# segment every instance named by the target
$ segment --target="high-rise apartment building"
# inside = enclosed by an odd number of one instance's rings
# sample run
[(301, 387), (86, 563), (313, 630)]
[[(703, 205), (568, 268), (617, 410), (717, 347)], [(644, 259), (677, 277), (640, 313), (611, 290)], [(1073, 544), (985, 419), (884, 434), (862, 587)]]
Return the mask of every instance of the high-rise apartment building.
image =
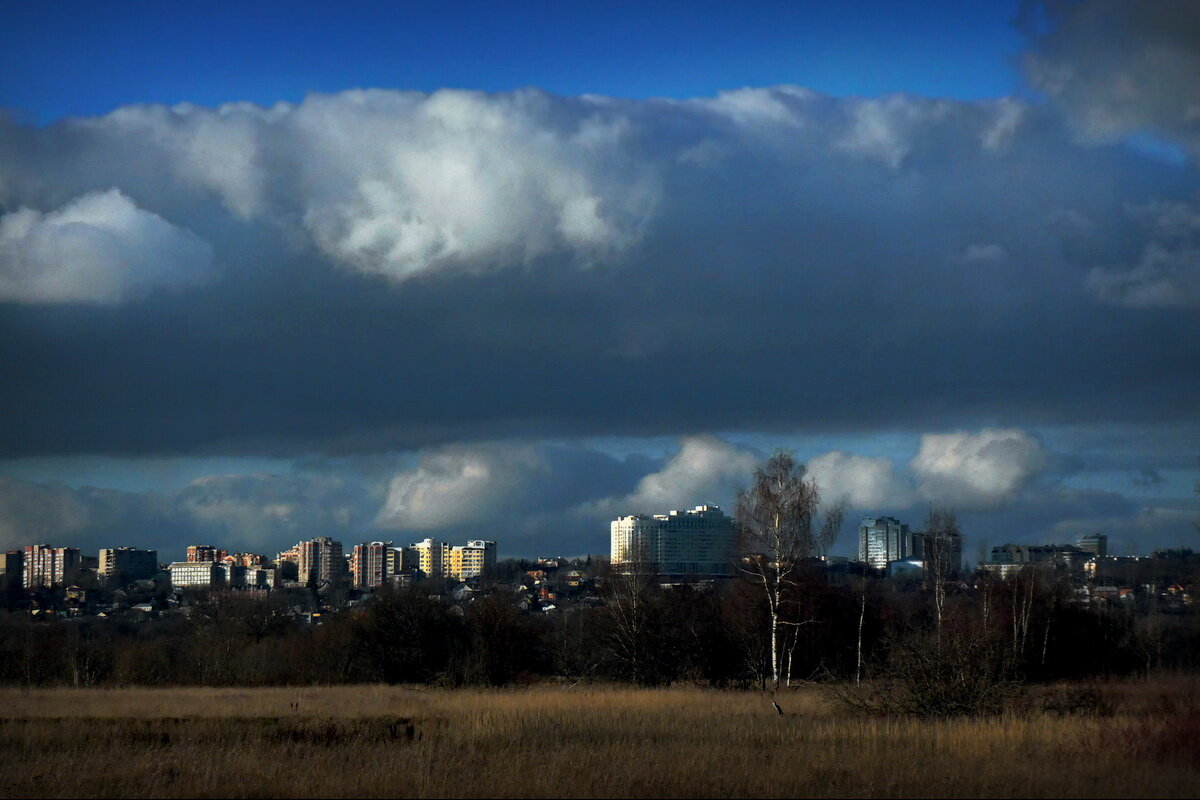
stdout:
[(398, 560), (391, 542), (373, 542), (354, 545), (350, 559), (350, 577), (352, 585), (359, 588), (372, 588), (380, 586), (389, 579)]
[(928, 569), (929, 562), (935, 558), (932, 548), (941, 547), (942, 567), (944, 575), (953, 575), (961, 569), (962, 561), (962, 536), (956, 532), (945, 532), (934, 538), (927, 532), (914, 532), (911, 536), (910, 558), (922, 561)]
[(392, 546), (389, 551), (388, 574), (393, 576), (403, 573), (410, 573), (414, 570), (419, 569), (419, 557), (417, 551), (410, 547), (398, 547)]
[(157, 552), (153, 550), (146, 550), (130, 547), (104, 548), (99, 551), (99, 559), (98, 574), (108, 578), (120, 578), (124, 580), (137, 580), (148, 579), (158, 572)]
[(702, 505), (686, 511), (671, 510), (669, 514), (623, 516), (612, 522), (610, 527), (612, 567), (618, 572), (667, 576), (727, 576), (733, 574), (736, 545), (734, 522), (715, 505)]
[(0, 575), (8, 576), (10, 581), (14, 580), (18, 582), (23, 581), (23, 575), (24, 553), (20, 550), (10, 550), (0, 554)]
[(317, 584), (338, 583), (344, 578), (347, 567), (347, 563), (343, 553), (342, 543), (327, 537), (320, 537), (304, 541), (297, 544), (299, 558), (298, 565), (298, 579), (301, 584), (315, 583)]
[(1096, 533), (1078, 536), (1076, 545), (1080, 550), (1102, 558), (1108, 556), (1108, 536), (1104, 534)]
[(80, 552), (77, 548), (69, 547), (56, 548), (48, 545), (30, 545), (25, 547), (23, 558), (23, 585), (25, 589), (67, 585), (75, 581), (79, 574), (81, 562)]
[(497, 562), (497, 545), (495, 541), (485, 540), (468, 540), (466, 544), (453, 546), (447, 543), (428, 538), (405, 548), (391, 548), (393, 565), (389, 574), (396, 575), (415, 568), (429, 578), (448, 578), (459, 580), (481, 577), (493, 569)]
[(496, 542), (484, 540), (469, 540), (465, 546), (455, 546), (451, 548), (448, 572), (448, 577), (458, 580), (464, 580), (481, 576), (495, 568), (497, 560), (497, 551)]
[(859, 528), (859, 537), (858, 560), (876, 569), (886, 569), (889, 562), (914, 557), (912, 536), (907, 525), (894, 518), (865, 516)]
[(228, 553), (224, 550), (210, 545), (192, 545), (187, 548), (187, 561), (193, 563), (222, 561)]
[(417, 568), (428, 577), (446, 577), (450, 561), (450, 544), (428, 538), (420, 542), (413, 544), (410, 549), (416, 553), (417, 561)]

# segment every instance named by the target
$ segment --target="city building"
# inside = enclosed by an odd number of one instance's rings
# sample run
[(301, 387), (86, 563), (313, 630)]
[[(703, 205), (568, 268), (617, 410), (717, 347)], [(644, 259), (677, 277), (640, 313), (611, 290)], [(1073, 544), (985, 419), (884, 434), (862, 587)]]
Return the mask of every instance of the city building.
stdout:
[(397, 563), (396, 551), (391, 542), (377, 542), (356, 544), (352, 551), (349, 565), (351, 584), (358, 588), (375, 588), (387, 581)]
[(914, 557), (913, 550), (913, 537), (907, 525), (892, 517), (880, 517), (864, 516), (859, 531), (858, 560), (876, 569), (885, 570), (890, 562), (904, 560)]
[(177, 588), (221, 588), (225, 586), (226, 573), (221, 564), (214, 561), (186, 561), (172, 563), (168, 566), (172, 587)]
[(25, 546), (23, 557), (23, 587), (27, 589), (67, 585), (75, 582), (81, 568), (80, 552), (77, 548), (69, 547), (56, 548), (51, 546), (38, 544)]
[(250, 569), (262, 569), (267, 567), (267, 560), (264, 555), (252, 553), (233, 553), (224, 555), (220, 560), (226, 563), (234, 564), (240, 566)]
[(327, 537), (318, 537), (311, 540), (299, 542), (295, 548), (298, 552), (297, 579), (302, 584), (323, 584), (338, 583), (344, 578), (347, 565), (343, 552), (342, 543)]
[(448, 577), (458, 580), (463, 580), (479, 577), (495, 568), (497, 561), (497, 549), (496, 542), (483, 540), (469, 540), (465, 546), (455, 546), (451, 548)]
[(1086, 563), (1093, 558), (1093, 554), (1072, 545), (1019, 545), (1010, 543), (991, 548), (990, 564), (999, 564), (1060, 566), (1070, 571), (1082, 571)]
[[(924, 570), (925, 562), (931, 559), (931, 548), (934, 542), (940, 542), (944, 548), (945, 574), (950, 575), (960, 571), (962, 560), (962, 536), (956, 532), (947, 532), (936, 538), (927, 532), (915, 532), (910, 530), (909, 526), (892, 517), (864, 516), (859, 529), (858, 560), (875, 569), (888, 570), (891, 562), (904, 561), (908, 565), (897, 569), (910, 571), (915, 565)], [(889, 569), (889, 575), (896, 571)]]
[(281, 552), (277, 555), (275, 563), (279, 573), (280, 580), (288, 580), (293, 581), (297, 580), (299, 567), (300, 555), (299, 544), (297, 544), (287, 550)]
[(632, 515), (620, 517), (610, 524), (611, 547), (610, 551), (612, 567), (615, 571), (630, 574), (648, 574), (683, 577), (687, 576), (708, 577), (733, 575), (736, 552), (736, 539), (733, 521), (714, 505), (702, 505), (686, 511), (673, 510), (664, 515)]
[(417, 559), (417, 568), (428, 577), (446, 577), (450, 559), (450, 545), (427, 537), (424, 541), (413, 544), (410, 549), (415, 552)]
[(1103, 558), (1108, 556), (1108, 539), (1107, 535), (1098, 533), (1081, 535), (1077, 539), (1076, 546), (1082, 551), (1089, 553), (1097, 557)]
[(278, 584), (278, 569), (262, 567), (264, 568), (245, 567), (244, 584), (247, 588), (263, 589), (270, 590), (275, 588)]
[(419, 556), (416, 550), (410, 547), (391, 547), (389, 554), (388, 574), (392, 577), (405, 573), (411, 573), (419, 568)]
[(951, 576), (961, 571), (963, 543), (961, 534), (954, 532), (946, 532), (936, 539), (927, 532), (913, 532), (911, 536), (911, 543), (910, 552), (911, 558), (926, 563), (932, 558), (931, 549), (939, 540), (944, 548), (943, 577)]
[(187, 548), (187, 561), (192, 563), (220, 561), (226, 557), (227, 552), (210, 545), (192, 545)]
[(148, 579), (158, 572), (157, 552), (153, 550), (146, 550), (130, 547), (104, 548), (99, 551), (98, 574), (109, 579), (116, 578), (127, 581)]
[(985, 573), (1005, 581), (1012, 579), (1019, 575), (1023, 570), (1032, 568), (1031, 564), (1025, 563), (1005, 562), (1001, 563), (995, 562), (983, 562), (978, 565), (979, 569)]
[(10, 550), (0, 554), (0, 575), (5, 575), (19, 582), (23, 580), (23, 575), (24, 553), (20, 550)]
[(246, 588), (246, 580), (247, 568), (242, 565), (226, 559), (223, 559), (216, 564), (223, 573), (222, 583), (225, 588), (236, 589)]

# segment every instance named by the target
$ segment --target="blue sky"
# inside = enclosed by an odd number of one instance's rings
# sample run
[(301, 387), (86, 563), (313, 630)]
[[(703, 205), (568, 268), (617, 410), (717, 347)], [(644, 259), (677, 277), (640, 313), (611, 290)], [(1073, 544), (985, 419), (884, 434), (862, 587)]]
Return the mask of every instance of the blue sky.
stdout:
[(1200, 408), (1200, 82), (1200, 6), (1160, 0), (1083, 0), (1073, 3), (446, 3), (0, 2), (0, 420), (0, 548), (46, 539), (89, 547), (125, 543), (178, 549), (200, 538), (272, 553), (303, 536), (331, 533), (344, 539), (498, 537), (503, 555), (603, 552), (612, 515), (731, 500), (761, 457), (790, 447), (849, 513), (894, 513), (915, 525), (933, 502), (958, 509), (973, 552), (1002, 541), (1067, 541), (1084, 532), (1109, 532), (1119, 553), (1193, 543)]
[(591, 93), (633, 98), (701, 96), (745, 86), (797, 84), (835, 95), (876, 95), (893, 92), (972, 99), (1008, 95), (1021, 87), (1011, 64), (1023, 41), (1013, 25), (1014, 5), (954, 0), (913, 4), (856, 0), (843, 2), (683, 3), (444, 2), (440, 3), (330, 2), (14, 2), (1, 3), (0, 47), (6, 67), (0, 75), (0, 104), (44, 122), (71, 115), (96, 115), (129, 103), (192, 103), (211, 105), (240, 100), (268, 105), (280, 100), (299, 101), (308, 93), (378, 86), (431, 91), (447, 86), (501, 92), (531, 86), (566, 95)]

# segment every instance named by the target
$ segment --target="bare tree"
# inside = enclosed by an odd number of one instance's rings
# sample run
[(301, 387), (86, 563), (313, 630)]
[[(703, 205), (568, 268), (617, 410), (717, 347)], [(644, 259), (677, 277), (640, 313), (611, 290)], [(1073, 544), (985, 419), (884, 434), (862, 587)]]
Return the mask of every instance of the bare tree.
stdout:
[(931, 507), (927, 517), (923, 557), (925, 580), (933, 595), (935, 614), (935, 623), (939, 636), (942, 628), (946, 595), (946, 585), (958, 567), (953, 557), (956, 552), (961, 552), (961, 535), (955, 512)]
[(737, 520), (742, 558), (740, 570), (764, 591), (767, 602), (772, 683), (778, 689), (784, 670), (784, 655), (789, 648), (781, 647), (784, 630), (803, 624), (788, 617), (788, 605), (795, 605), (796, 572), (802, 562), (812, 556), (822, 554), (832, 542), (841, 524), (842, 512), (839, 506), (827, 511), (821, 520), (819, 489), (815, 482), (806, 478), (806, 468), (787, 453), (777, 453), (757, 469), (748, 488), (739, 493), (737, 504)]
[(652, 685), (661, 681), (661, 671), (656, 667), (659, 660), (656, 650), (661, 645), (657, 640), (656, 609), (652, 600), (653, 574), (616, 574), (607, 587), (605, 612), (609, 625), (601, 639), (612, 658), (640, 685)]
[(859, 685), (861, 682), (863, 667), (863, 637), (867, 596), (867, 570), (863, 568), (861, 578), (861, 597), (860, 614), (858, 623), (857, 634), (855, 681), (855, 685)]

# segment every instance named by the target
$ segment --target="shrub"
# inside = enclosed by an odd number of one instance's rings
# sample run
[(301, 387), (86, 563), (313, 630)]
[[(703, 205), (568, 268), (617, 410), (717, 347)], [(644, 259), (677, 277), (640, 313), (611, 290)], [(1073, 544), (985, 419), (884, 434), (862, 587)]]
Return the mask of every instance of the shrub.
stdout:
[(922, 717), (939, 717), (992, 715), (1023, 708), (1025, 703), (1023, 689), (1015, 677), (1008, 661), (985, 638), (947, 635), (940, 640), (935, 636), (925, 636), (900, 643), (894, 650), (884, 677), (859, 686), (843, 686), (835, 693), (842, 704), (859, 711), (883, 716), (900, 715)]

